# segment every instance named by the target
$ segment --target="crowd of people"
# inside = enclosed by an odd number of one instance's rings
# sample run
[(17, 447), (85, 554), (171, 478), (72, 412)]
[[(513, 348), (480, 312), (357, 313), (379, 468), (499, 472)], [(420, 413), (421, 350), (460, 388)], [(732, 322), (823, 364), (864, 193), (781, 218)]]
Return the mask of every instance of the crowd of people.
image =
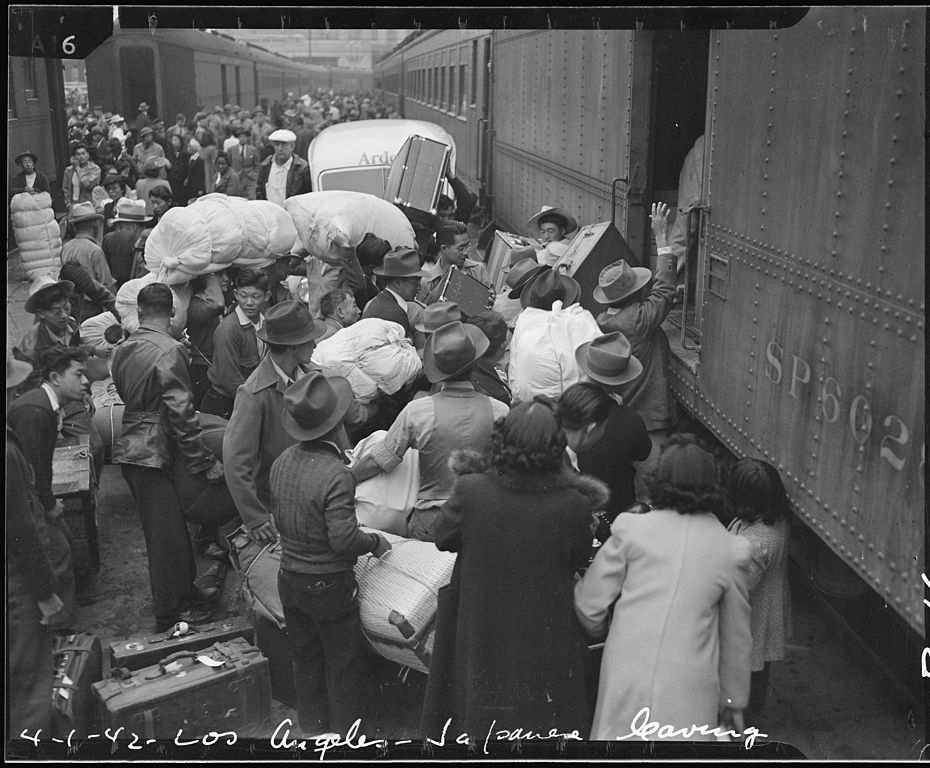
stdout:
[[(305, 145), (328, 122), (384, 113), (377, 101), (360, 97), (290, 99), (277, 116), (226, 105), (167, 127), (149, 119), (143, 102), (131, 131), (120, 115), (73, 115), (73, 167), (63, 176), (73, 237), (64, 245), (62, 273), (33, 282), (26, 306), (37, 322), (8, 357), (7, 501), (15, 524), (8, 546), (14, 667), (14, 722), (47, 723), (49, 628), (69, 625), (75, 581), (51, 483), (51, 453), (58, 435), (88, 435), (99, 474), (105, 446), (93, 423), (90, 381), (103, 382), (124, 407), (121, 432), (109, 447), (111, 461), (120, 465), (143, 524), (156, 630), (209, 621), (215, 593), (195, 586), (194, 546), (206, 557), (226, 558), (225, 531), (242, 524), (255, 543), (282, 542), (279, 590), (294, 659), (299, 727), (307, 735), (346, 730), (365, 711), (364, 647), (353, 566), (359, 554), (384, 555), (392, 546), (384, 534), (359, 527), (354, 490), (369, 479), (400, 471), (409, 450), (418, 450), (417, 497), (401, 522), (406, 536), (458, 554), (451, 582), (440, 594), (435, 641), (423, 712), (424, 735), (439, 734), (447, 717), (475, 739), (497, 727), (578, 733), (598, 740), (624, 737), (643, 706), (677, 738), (713, 738), (708, 729), (682, 736), (680, 729), (760, 723), (770, 662), (783, 658), (787, 603), (787, 501), (776, 470), (755, 458), (738, 463), (722, 487), (714, 459), (693, 435), (671, 434), (676, 410), (668, 386), (669, 346), (661, 326), (674, 300), (677, 265), (667, 205), (653, 205), (651, 219), (660, 261), (655, 272), (620, 260), (601, 271), (594, 297), (607, 308), (596, 317), (579, 305), (581, 286), (552, 266), (580, 227), (562, 207), (545, 208), (529, 221), (540, 241), (511, 255), (504, 290), (488, 310), (468, 314), (441, 294), (445, 276), (456, 269), (487, 285), (486, 251), (478, 246), (476, 196), (450, 175), (455, 200), (443, 197), (436, 217), (416, 221), (417, 248), (395, 246), (372, 231), (342, 259), (337, 278), (311, 307), (306, 298), (312, 274), (296, 254), (265, 268), (230, 269), (195, 278), (183, 314), (171, 287), (151, 281), (136, 294), (137, 328), (121, 328), (114, 293), (145, 270), (139, 244), (170, 206), (216, 190), (279, 203), (309, 190)], [(365, 319), (397, 324), (422, 362), (422, 373), (394, 394), (361, 399), (347, 380), (313, 362), (316, 347)], [(228, 514), (204, 522), (192, 542), (179, 473), (222, 497)], [(592, 669), (588, 644), (606, 638), (600, 670)], [(224, 425), (221, 448), (204, 440), (207, 423)], [(565, 340), (540, 347), (542, 328), (562, 328)], [(372, 448), (348, 465), (345, 451), (369, 437)], [(25, 174), (38, 158), (27, 152), (19, 158)], [(104, 331), (86, 339), (87, 322)]]

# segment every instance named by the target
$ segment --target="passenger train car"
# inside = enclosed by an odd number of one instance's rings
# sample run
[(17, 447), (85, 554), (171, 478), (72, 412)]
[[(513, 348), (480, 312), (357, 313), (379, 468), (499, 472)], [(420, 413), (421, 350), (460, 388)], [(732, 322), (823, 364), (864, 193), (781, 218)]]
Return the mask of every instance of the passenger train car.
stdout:
[(150, 105), (149, 116), (164, 118), (169, 125), (177, 113), (184, 113), (189, 118), (200, 109), (233, 102), (249, 110), (259, 104), (267, 111), (275, 102), (283, 102), (290, 91), (298, 96), (329, 84), (321, 67), (313, 79), (311, 67), (252, 45), (240, 43), (224, 35), (197, 30), (159, 29), (151, 34), (149, 30), (117, 29), (111, 37), (86, 58), (89, 103), (121, 114), (130, 121), (136, 116), (139, 102), (145, 101)]
[(736, 456), (762, 457), (779, 468), (796, 514), (821, 552), (835, 555), (882, 599), (910, 628), (924, 637), (923, 592), (925, 481), (925, 65), (926, 8), (811, 8), (791, 28), (760, 31), (617, 31), (449, 30), (424, 33), (380, 62), (375, 70), (375, 92), (398, 106), (401, 116), (436, 122), (454, 136), (459, 148), (458, 175), (482, 194), (499, 226), (519, 233), (541, 205), (562, 205), (586, 223), (611, 220), (610, 180), (622, 178), (616, 213), (618, 227), (637, 254), (651, 249), (648, 210), (654, 200), (675, 204), (681, 163), (697, 138), (704, 135), (702, 203), (692, 212), (696, 244), (690, 254), (684, 308), (666, 330), (673, 344), (672, 387), (679, 404)]

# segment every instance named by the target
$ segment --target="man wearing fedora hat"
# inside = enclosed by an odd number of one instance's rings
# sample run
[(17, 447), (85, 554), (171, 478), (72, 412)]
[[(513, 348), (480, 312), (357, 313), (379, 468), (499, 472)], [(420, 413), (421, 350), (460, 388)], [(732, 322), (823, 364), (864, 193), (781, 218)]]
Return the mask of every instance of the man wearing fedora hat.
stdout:
[(482, 453), (487, 450), (494, 421), (509, 411), (507, 404), (476, 391), (471, 381), (472, 372), (490, 345), (488, 337), (475, 325), (453, 322), (439, 328), (429, 337), (424, 354), (423, 369), (428, 381), (442, 387), (435, 394), (413, 400), (404, 407), (380, 443), (374, 445), (371, 452), (361, 458), (352, 470), (358, 483), (382, 472), (389, 472), (400, 464), (408, 448), (419, 449), (420, 481), (418, 497), (408, 520), (408, 537), (428, 541), (434, 540), (431, 528), (442, 506), (451, 494), (454, 476), (447, 464), (453, 450), (467, 449)]
[(645, 289), (652, 275), (649, 269), (630, 266), (622, 260), (603, 268), (593, 295), (596, 300), (610, 307), (596, 318), (602, 332), (621, 331), (629, 341), (633, 354), (643, 365), (643, 375), (622, 387), (621, 392), (625, 404), (637, 412), (645, 423), (653, 445), (651, 457), (637, 474), (637, 499), (648, 500), (649, 494), (643, 478), (656, 458), (675, 418), (675, 403), (669, 386), (668, 369), (670, 354), (669, 342), (661, 326), (673, 304), (676, 279), (676, 260), (673, 248), (668, 243), (668, 205), (652, 204), (651, 221), (658, 249), (660, 268), (657, 272), (651, 290), (646, 294)]
[(564, 254), (571, 240), (579, 228), (575, 217), (563, 208), (543, 205), (539, 212), (529, 220), (528, 226), (537, 228), (543, 247), (537, 256), (538, 262), (551, 266)]
[(69, 222), (74, 237), (63, 244), (61, 255), (62, 263), (76, 261), (98, 282), (109, 290), (113, 290), (115, 283), (106, 260), (104, 253), (97, 240), (99, 223), (103, 218), (95, 209), (92, 202), (80, 202), (73, 206)]
[(149, 105), (144, 101), (138, 105), (138, 114), (135, 121), (135, 128), (137, 135), (141, 135), (141, 131), (146, 128), (152, 126), (152, 118), (148, 115)]
[[(53, 682), (52, 637), (50, 626), (58, 621), (64, 605), (57, 593), (60, 585), (48, 558), (48, 535), (42, 503), (34, 484), (34, 473), (19, 437), (8, 421), (6, 429), (6, 552), (7, 574), (6, 652), (8, 688), (9, 737), (16, 737), (25, 730), (43, 729), (49, 733), (52, 719), (51, 691)], [(32, 366), (7, 354), (7, 410), (14, 392), (31, 374)]]
[(577, 455), (578, 468), (581, 472), (595, 476), (607, 483), (611, 491), (609, 503), (603, 511), (609, 525), (620, 512), (633, 505), (637, 499), (634, 479), (637, 473), (635, 463), (645, 461), (653, 449), (644, 421), (632, 408), (625, 405), (621, 395), (622, 388), (640, 377), (644, 367), (632, 353), (630, 341), (618, 330), (598, 337), (578, 347), (575, 354), (578, 366), (589, 383), (600, 388), (609, 398), (606, 426), (599, 439)]
[[(270, 515), (269, 471), (274, 460), (296, 440), (285, 430), (282, 420), (284, 393), (288, 385), (309, 372), (321, 370), (310, 360), (317, 341), (323, 332), (322, 324), (313, 320), (306, 303), (297, 301), (286, 301), (276, 304), (266, 312), (264, 326), (255, 334), (268, 346), (268, 351), (257, 367), (236, 391), (233, 410), (224, 436), (223, 453), (227, 485), (251, 539), (263, 543), (275, 541), (277, 533)], [(362, 423), (370, 417), (369, 408), (353, 400), (346, 415), (346, 423), (353, 425)], [(349, 448), (347, 437), (342, 433), (339, 440), (343, 448)]]
[(495, 298), (492, 309), (502, 315), (509, 329), (513, 329), (519, 315), (523, 309), (520, 296), (524, 288), (537, 277), (552, 268), (546, 265), (540, 265), (535, 258), (535, 252), (530, 245), (519, 251), (514, 251), (505, 279), (505, 284), (510, 290), (499, 293)]
[(403, 327), (407, 337), (412, 339), (412, 329), (409, 319), (407, 304), (415, 299), (421, 280), (426, 274), (421, 268), (417, 251), (399, 245), (392, 251), (386, 254), (380, 267), (375, 267), (373, 273), (380, 278), (379, 283), (382, 287), (382, 291), (367, 303), (362, 314), (362, 318), (378, 318), (398, 323)]
[(165, 631), (178, 621), (201, 623), (210, 619), (210, 613), (198, 609), (208, 598), (193, 584), (197, 574), (186, 522), (170, 471), (179, 454), (191, 474), (205, 473), (207, 481), (216, 482), (223, 479), (223, 465), (206, 445), (193, 407), (188, 359), (184, 346), (171, 335), (170, 325), (174, 312), (172, 291), (163, 283), (152, 283), (142, 288), (137, 296), (139, 327), (113, 353), (112, 375), (117, 392), (125, 404), (122, 432), (114, 442), (111, 459), (120, 466), (140, 514), (145, 540), (157, 632)]
[(107, 223), (114, 227), (114, 231), (104, 236), (102, 250), (109, 265), (118, 290), (125, 282), (132, 278), (135, 255), (134, 251), (135, 243), (147, 224), (152, 220), (152, 216), (147, 214), (144, 201), (121, 198), (114, 204), (115, 216)]
[(99, 166), (90, 160), (90, 155), (84, 144), (76, 143), (71, 145), (72, 154), (69, 167), (62, 173), (62, 188), (64, 199), (70, 210), (77, 204), (83, 202), (92, 202), (93, 189), (99, 184), (101, 177), (101, 170)]
[(286, 198), (312, 191), (310, 170), (307, 161), (293, 153), (297, 137), (292, 131), (285, 129), (277, 129), (267, 137), (274, 149), (273, 155), (265, 159), (259, 167), (256, 190), (256, 199), (269, 200), (283, 207)]
[(236, 129), (236, 136), (238, 143), (232, 146), (228, 152), (229, 161), (233, 171), (239, 175), (243, 196), (250, 200), (256, 199), (260, 159), (256, 147), (250, 143), (251, 128), (243, 124)]
[[(167, 175), (165, 168), (170, 168), (172, 164), (167, 160), (164, 148), (155, 141), (154, 130), (151, 126), (145, 126), (139, 132), (140, 142), (133, 147), (132, 160), (137, 175), (143, 175), (148, 168), (158, 171), (157, 178), (166, 179)], [(147, 161), (154, 158), (163, 161), (154, 166), (147, 166)]]
[(271, 511), (282, 542), (278, 587), (287, 628), (287, 638), (294, 655), (298, 721), (304, 735), (329, 731), (345, 734), (355, 719), (362, 716), (366, 698), (364, 645), (354, 569), (358, 555), (370, 552), (379, 557), (392, 547), (383, 534), (362, 531), (355, 513), (355, 480), (346, 466), (338, 432), (354, 397), (348, 380), (314, 371), (288, 386), (283, 395), (282, 424), (294, 444), (284, 450), (270, 468)]
[(512, 394), (506, 382), (506, 363), (502, 361), (507, 351), (506, 345), (508, 330), (504, 317), (491, 309), (468, 318), (465, 322), (477, 326), (488, 338), (490, 345), (472, 372), (470, 379), (476, 390), (503, 403), (509, 407), (512, 401)]
[(26, 150), (14, 157), (14, 163), (23, 169), (12, 177), (9, 194), (14, 195), (22, 193), (37, 194), (43, 192), (51, 193), (51, 188), (47, 176), (36, 169), (38, 162), (38, 156), (30, 150)]
[(414, 319), (413, 323), (414, 333), (414, 345), (418, 353), (422, 357), (428, 337), (439, 328), (451, 322), (464, 321), (460, 308), (455, 302), (445, 301), (436, 303), (423, 307), (416, 302), (417, 307), (420, 311), (419, 317)]

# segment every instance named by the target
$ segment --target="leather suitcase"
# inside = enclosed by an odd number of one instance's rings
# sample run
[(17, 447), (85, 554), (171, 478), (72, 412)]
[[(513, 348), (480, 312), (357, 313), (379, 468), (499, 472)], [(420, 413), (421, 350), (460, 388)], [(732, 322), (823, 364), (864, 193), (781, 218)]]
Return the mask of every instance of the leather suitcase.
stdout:
[(241, 737), (260, 736), (267, 727), (272, 712), (268, 661), (259, 650), (241, 638), (216, 643), (200, 651), (182, 651), (166, 656), (158, 664), (93, 684), (99, 727), (113, 731), (123, 727), (120, 738), (132, 739), (134, 733), (141, 739), (174, 739), (182, 729), (182, 738), (198, 738), (211, 731), (223, 732), (234, 731)]
[(246, 638), (251, 644), (254, 640), (254, 633), (251, 621), (238, 617), (232, 617), (223, 620), (201, 625), (189, 625), (182, 633), (177, 625), (167, 632), (149, 635), (140, 635), (110, 643), (110, 668), (122, 667), (131, 670), (135, 670), (156, 664), (165, 657), (179, 651), (194, 651), (206, 648), (217, 642), (238, 637)]
[(444, 177), (448, 167), (451, 149), (448, 145), (425, 137), (415, 135), (408, 138), (392, 163), (385, 188), (384, 199), (401, 207), (408, 216), (413, 213), (419, 221), (435, 215)]
[(497, 230), (494, 233), (487, 259), (487, 270), (494, 291), (499, 294), (504, 288), (507, 275), (509, 271), (509, 264), (512, 252), (518, 249), (532, 246), (537, 249), (541, 247), (541, 243), (537, 239), (525, 237), (512, 233)]
[(593, 298), (592, 292), (598, 284), (598, 278), (604, 267), (621, 259), (625, 259), (630, 266), (641, 266), (640, 260), (632, 251), (620, 233), (610, 221), (582, 227), (569, 245), (567, 250), (555, 264), (554, 269), (575, 279), (581, 286), (580, 304), (596, 316), (605, 309), (605, 305), (598, 302)]
[(271, 694), (274, 699), (289, 707), (296, 707), (296, 695), (294, 673), (294, 662), (286, 631), (273, 622), (256, 613), (254, 617), (255, 643), (268, 660), (271, 690)]
[(494, 295), (490, 288), (474, 278), (453, 266), (449, 270), (442, 284), (439, 301), (451, 301), (456, 303), (465, 317), (476, 315), (492, 307)]
[(434, 544), (383, 533), (392, 545), (392, 549), (379, 559), (369, 555), (360, 556), (354, 569), (359, 588), (360, 611), (363, 633), (376, 654), (392, 661), (428, 674), (428, 658), (432, 648), (439, 589), (449, 583), (456, 558), (455, 554), (438, 550)]
[(76, 736), (83, 736), (96, 731), (94, 713), (92, 685), (102, 679), (102, 650), (99, 638), (93, 634), (82, 633), (69, 635), (56, 635), (53, 642), (53, 655), (55, 674), (52, 690), (53, 714), (53, 736), (66, 739), (73, 729)]

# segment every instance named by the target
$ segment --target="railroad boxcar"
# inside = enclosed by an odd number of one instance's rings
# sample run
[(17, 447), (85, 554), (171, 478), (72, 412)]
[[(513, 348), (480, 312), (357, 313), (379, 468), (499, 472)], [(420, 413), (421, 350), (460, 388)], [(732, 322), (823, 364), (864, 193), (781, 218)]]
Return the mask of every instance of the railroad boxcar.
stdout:
[[(477, 130), (459, 143), (459, 168), (486, 182), (494, 220), (504, 228), (519, 232), (541, 205), (562, 205), (587, 224), (614, 218), (635, 252), (650, 253), (648, 207), (655, 200), (677, 204), (679, 169), (697, 138), (704, 136), (701, 201), (693, 213), (695, 247), (689, 252), (684, 306), (666, 326), (673, 345), (671, 380), (677, 402), (734, 454), (770, 460), (782, 473), (797, 518), (915, 631), (925, 636), (923, 609), (925, 433), (924, 398), (925, 36), (926, 8), (815, 8), (787, 29), (706, 31), (505, 30), (428, 32), (381, 61), (375, 76), (384, 94), (402, 105), (404, 115)], [(475, 87), (460, 108), (462, 50), (466, 66), (487, 65), (488, 110), (474, 109)], [(468, 147), (483, 147), (485, 164), (469, 164)], [(620, 177), (617, 211), (611, 211), (610, 181)]]

